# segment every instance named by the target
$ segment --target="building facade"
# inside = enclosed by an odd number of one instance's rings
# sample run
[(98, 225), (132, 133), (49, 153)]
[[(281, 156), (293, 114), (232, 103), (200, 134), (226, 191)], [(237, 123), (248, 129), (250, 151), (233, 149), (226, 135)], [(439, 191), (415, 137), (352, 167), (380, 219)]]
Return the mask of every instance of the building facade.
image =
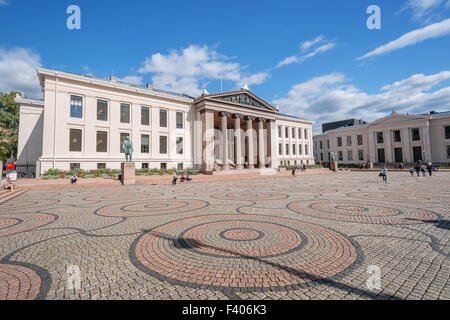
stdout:
[[(38, 174), (43, 174), (50, 169), (69, 170), (73, 169), (94, 170), (102, 168), (119, 169), (125, 158), (122, 148), (123, 140), (129, 136), (134, 145), (133, 160), (138, 168), (175, 168), (179, 169), (194, 168), (207, 172), (248, 168), (276, 168), (284, 164), (302, 163), (313, 164), (312, 145), (312, 122), (294, 117), (280, 114), (278, 109), (256, 96), (245, 86), (240, 90), (212, 95), (206, 92), (198, 98), (154, 88), (150, 85), (143, 87), (123, 83), (113, 77), (106, 79), (45, 69), (37, 69), (44, 97), (43, 101), (16, 98), (20, 106), (18, 166), (36, 168)], [(278, 127), (289, 130), (289, 136), (278, 136)], [(279, 154), (279, 144), (290, 145)]]
[(343, 164), (358, 164), (362, 162), (383, 163), (397, 163), (404, 162), (411, 163), (421, 161), (437, 163), (450, 163), (450, 112), (432, 112), (422, 115), (410, 115), (398, 114), (394, 111), (391, 115), (370, 123), (335, 129), (313, 137), (315, 162), (329, 162), (331, 150), (335, 155), (336, 161)]

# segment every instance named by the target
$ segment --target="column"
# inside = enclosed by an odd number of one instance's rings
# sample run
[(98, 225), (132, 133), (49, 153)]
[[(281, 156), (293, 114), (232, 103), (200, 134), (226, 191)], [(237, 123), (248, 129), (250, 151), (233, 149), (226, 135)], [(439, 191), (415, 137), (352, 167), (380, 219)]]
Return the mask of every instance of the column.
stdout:
[(254, 169), (254, 157), (253, 138), (253, 123), (254, 117), (246, 116), (245, 119), (247, 122), (247, 130), (246, 134), (248, 141), (248, 168), (250, 169)]
[(230, 113), (224, 112), (219, 112), (219, 116), (221, 119), (221, 132), (222, 140), (221, 138), (222, 148), (222, 170), (229, 170), (228, 155), (228, 128), (227, 121), (229, 114)]
[(276, 137), (277, 131), (275, 125), (275, 120), (271, 119), (266, 119), (267, 125), (267, 159), (268, 159), (267, 163), (267, 167), (272, 168), (276, 168), (274, 167), (278, 164), (277, 157), (278, 154), (276, 150)]
[(258, 124), (258, 168), (265, 168), (266, 166), (266, 158), (264, 132), (264, 125), (265, 119), (261, 118), (257, 118), (256, 120)]
[(376, 161), (376, 158), (375, 153), (377, 152), (376, 149), (375, 141), (374, 136), (374, 132), (369, 132), (369, 161), (373, 163), (377, 162)]
[(202, 162), (201, 171), (206, 172), (212, 172), (214, 167), (215, 154), (214, 153), (214, 111), (212, 110), (205, 109), (200, 112), (200, 117), (202, 124)]
[(239, 114), (233, 114), (234, 123), (235, 149), (235, 168), (238, 169), (243, 169), (242, 148), (241, 141), (242, 143), (242, 132), (240, 124), (241, 118), (243, 118), (243, 116)]
[(411, 163), (413, 159), (412, 160), (411, 153), (410, 141), (409, 132), (410, 128), (405, 128), (401, 130), (402, 134), (401, 135), (403, 151), (404, 159), (406, 161), (409, 163)]
[(429, 130), (429, 126), (425, 126), (427, 127), (423, 127), (422, 131), (423, 133), (424, 153), (425, 154), (424, 158), (424, 162), (431, 162), (432, 160), (431, 153), (430, 134)]
[(384, 131), (385, 146), (386, 150), (385, 149), (386, 155), (386, 162), (389, 163), (393, 162), (394, 160), (392, 154), (392, 145), (391, 138), (392, 140), (392, 135), (390, 130), (386, 130), (388, 131)]

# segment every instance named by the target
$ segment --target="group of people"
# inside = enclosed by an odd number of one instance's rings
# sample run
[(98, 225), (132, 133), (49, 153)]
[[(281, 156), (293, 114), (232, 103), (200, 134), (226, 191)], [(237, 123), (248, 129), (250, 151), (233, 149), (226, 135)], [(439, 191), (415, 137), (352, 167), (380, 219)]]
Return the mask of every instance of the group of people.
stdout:
[[(185, 174), (182, 174), (180, 178), (180, 183), (184, 183), (185, 181), (190, 182), (192, 181), (192, 179), (188, 173), (185, 178)], [(172, 183), (172, 185), (176, 185), (178, 180), (178, 177), (176, 172), (174, 172)]]
[(296, 171), (299, 170), (302, 172), (305, 172), (306, 170), (306, 164), (302, 164), (304, 165), (298, 165), (294, 167), (293, 166), (292, 173), (293, 178), (296, 178)]
[(5, 178), (7, 179), (2, 180), (1, 184), (1, 188), (6, 190), (10, 190), (12, 192), (16, 191), (14, 190), (15, 186), (14, 185), (11, 181), (9, 177)]
[(414, 172), (416, 172), (418, 178), (422, 172), (423, 177), (425, 177), (428, 170), (429, 176), (432, 176), (433, 172), (437, 171), (438, 170), (434, 167), (433, 166), (431, 162), (430, 162), (426, 165), (422, 162), (420, 160), (414, 168), (411, 167), (410, 170), (411, 176), (414, 176)]

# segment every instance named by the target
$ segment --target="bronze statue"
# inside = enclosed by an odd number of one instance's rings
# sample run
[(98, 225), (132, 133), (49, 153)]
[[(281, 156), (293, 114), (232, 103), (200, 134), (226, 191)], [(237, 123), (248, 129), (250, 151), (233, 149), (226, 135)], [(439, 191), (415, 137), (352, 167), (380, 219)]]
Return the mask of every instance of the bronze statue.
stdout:
[(330, 162), (335, 162), (335, 157), (334, 152), (330, 152)]
[(131, 141), (129, 136), (127, 136), (123, 143), (123, 149), (125, 153), (126, 161), (127, 162), (132, 162), (132, 154), (134, 150), (132, 141)]

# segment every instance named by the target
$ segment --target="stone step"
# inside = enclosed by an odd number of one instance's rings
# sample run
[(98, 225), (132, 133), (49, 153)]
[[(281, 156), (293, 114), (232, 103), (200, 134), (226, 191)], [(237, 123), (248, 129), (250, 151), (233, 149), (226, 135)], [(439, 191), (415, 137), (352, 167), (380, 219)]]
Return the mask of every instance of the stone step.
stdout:
[(14, 192), (6, 191), (0, 191), (0, 204), (3, 203), (24, 193), (25, 191), (19, 188), (20, 189), (16, 189)]

